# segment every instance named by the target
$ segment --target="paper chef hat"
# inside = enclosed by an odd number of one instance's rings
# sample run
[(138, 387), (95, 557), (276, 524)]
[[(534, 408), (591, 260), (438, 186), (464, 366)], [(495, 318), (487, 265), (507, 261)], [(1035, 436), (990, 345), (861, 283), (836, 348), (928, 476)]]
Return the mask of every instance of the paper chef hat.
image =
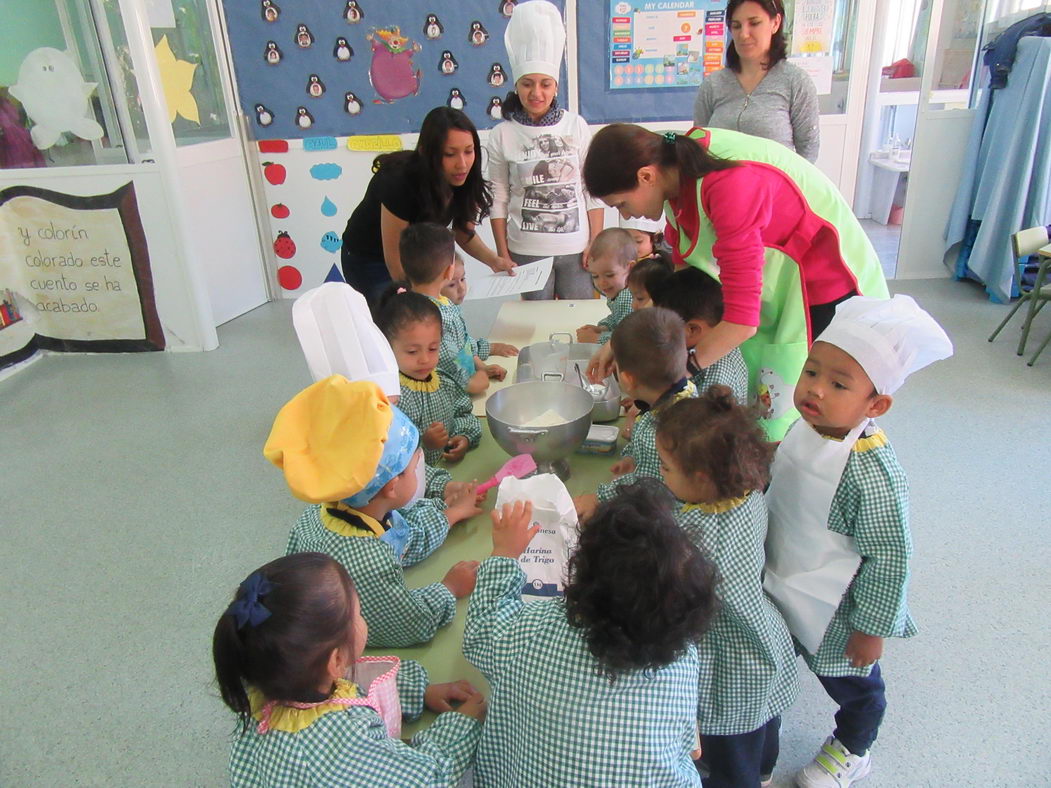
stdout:
[(855, 296), (837, 305), (834, 319), (816, 340), (835, 345), (853, 357), (865, 371), (880, 394), (893, 394), (908, 376), (936, 361), (950, 357), (953, 353), (952, 343), (940, 325), (909, 296), (898, 294), (889, 300)]
[(278, 413), (263, 451), (265, 457), (283, 471), (290, 490), (298, 498), (313, 503), (345, 500), (352, 506), (365, 504), (375, 496), (381, 487), (407, 468), (420, 440), (418, 430), (404, 414), (391, 405), (377, 384), (365, 381), (352, 382), (340, 375), (333, 375), (311, 385), (294, 396)]
[(398, 396), (400, 392), (397, 363), (387, 340), (370, 318), (370, 312), (365, 298), (349, 285), (341, 282), (328, 282), (301, 295), (293, 304), (293, 324), (313, 379), (317, 381), (334, 374), (340, 374), (351, 380), (366, 380), (376, 382), (388, 396)]
[(633, 229), (643, 232), (652, 233), (663, 232), (667, 223), (663, 218), (658, 220), (654, 220), (643, 217), (628, 219), (621, 217), (619, 221), (620, 228), (625, 229)]
[(566, 40), (566, 35), (561, 13), (556, 6), (546, 0), (532, 0), (516, 5), (505, 31), (504, 39), (513, 77), (516, 82), (523, 76), (534, 73), (549, 76), (557, 81)]

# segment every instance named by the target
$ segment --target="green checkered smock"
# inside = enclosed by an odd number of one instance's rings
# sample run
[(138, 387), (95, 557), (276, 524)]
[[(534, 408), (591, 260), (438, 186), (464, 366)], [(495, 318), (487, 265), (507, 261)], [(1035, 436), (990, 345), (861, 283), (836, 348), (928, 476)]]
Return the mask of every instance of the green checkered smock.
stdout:
[(812, 656), (796, 645), (812, 672), (822, 676), (868, 676), (872, 667), (854, 668), (843, 655), (850, 634), (855, 630), (879, 637), (912, 637), (918, 631), (908, 611), (907, 596), (912, 548), (909, 520), (908, 482), (885, 433), (880, 429), (871, 426), (855, 444), (832, 502), (828, 529), (854, 538), (862, 562), (829, 625), (817, 653)]
[(461, 307), (443, 296), (437, 298), (429, 297), (438, 307), (441, 314), (442, 326), (442, 336), (439, 352), (438, 371), (445, 377), (465, 389), (475, 370), (472, 361), (470, 370), (464, 367), (467, 354), (473, 358), (475, 348), (468, 331)]
[(680, 659), (658, 670), (622, 674), (611, 684), (589, 651), (582, 630), (569, 626), (562, 598), (524, 604), (519, 596), (525, 577), (514, 559), (492, 556), (482, 563), (466, 617), (463, 653), (490, 681), (492, 693), (478, 753), (475, 782), (478, 787), (539, 788), (637, 786), (700, 786), (700, 779), (689, 754), (695, 745), (696, 721), (697, 653), (692, 644)]
[(609, 317), (601, 319), (598, 324), (603, 330), (598, 340), (598, 344), (604, 344), (609, 341), (612, 332), (620, 322), (632, 312), (633, 306), (633, 299), (630, 289), (625, 287), (614, 299), (607, 299), (607, 305), (611, 313)]
[[(414, 736), (410, 745), (390, 737), (379, 714), (369, 707), (354, 706), (323, 713), (307, 727), (295, 732), (273, 729), (264, 734), (258, 733), (254, 722), (244, 734), (237, 727), (230, 757), (230, 783), (237, 788), (293, 788), (343, 786), (358, 788), (412, 788), (456, 786), (473, 759), (482, 728), (476, 720), (455, 712), (441, 713), (432, 725)], [(427, 675), (422, 666), (410, 660), (403, 660), (396, 678), (404, 719), (412, 721), (423, 711), (423, 694), (427, 684)]]
[[(467, 437), (470, 448), (478, 447), (481, 436), (481, 425), (478, 417), (473, 414), (471, 399), (464, 389), (450, 381), (441, 371), (435, 369), (429, 382), (416, 381), (399, 372), (400, 392), (398, 407), (415, 425), (422, 435), (433, 422), (439, 421), (443, 423), (450, 437), (461, 435)], [(442, 448), (431, 449), (424, 447), (424, 457), (428, 465), (437, 464), (442, 458)], [(432, 391), (420, 390), (424, 387), (432, 388), (437, 377), (437, 389)]]
[(678, 522), (693, 543), (712, 560), (719, 573), (718, 593), (720, 607), (711, 627), (698, 644), (700, 667), (698, 722), (701, 735), (733, 735), (752, 732), (789, 707), (798, 693), (797, 662), (792, 640), (782, 616), (762, 588), (768, 512), (762, 492), (753, 492), (742, 498), (712, 504), (684, 505), (677, 514)]
[(695, 367), (691, 368), (692, 375), (691, 379), (696, 386), (699, 394), (703, 394), (710, 386), (721, 385), (729, 387), (738, 403), (744, 405), (748, 405), (748, 371), (739, 347), (735, 348), (726, 355), (709, 366), (694, 372)]
[(654, 412), (665, 406), (686, 398), (697, 396), (697, 389), (692, 381), (688, 381), (685, 388), (669, 397), (665, 396), (651, 409), (640, 414), (633, 425), (630, 439), (621, 452), (623, 457), (631, 456), (635, 462), (635, 469), (607, 483), (600, 484), (596, 492), (599, 501), (604, 502), (613, 498), (620, 487), (633, 483), (644, 476), (662, 479), (659, 457), (656, 446), (656, 423)]
[(402, 560), (398, 560), (390, 546), (371, 532), (337, 520), (321, 510), (323, 505), (311, 505), (303, 513), (290, 533), (286, 553), (321, 552), (329, 555), (344, 565), (353, 580), (360, 598), (361, 612), (368, 625), (368, 647), (405, 647), (431, 640), (438, 628), (451, 622), (456, 610), (456, 600), (446, 586), (439, 582), (411, 590), (405, 584), (403, 567), (420, 561), (444, 541), (449, 525), (443, 513), (428, 498), (401, 512), (413, 531)]

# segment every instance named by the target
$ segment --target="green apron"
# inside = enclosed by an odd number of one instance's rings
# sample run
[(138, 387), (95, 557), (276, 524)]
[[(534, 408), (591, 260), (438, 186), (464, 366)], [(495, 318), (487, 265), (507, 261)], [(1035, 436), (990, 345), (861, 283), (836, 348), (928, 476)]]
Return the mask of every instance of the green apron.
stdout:
[[(793, 404), (793, 392), (809, 350), (807, 330), (808, 317), (804, 300), (799, 263), (777, 248), (766, 247), (763, 267), (759, 324), (755, 335), (739, 346), (749, 371), (749, 397), (760, 402), (765, 415), (759, 420), (771, 441), (779, 441), (799, 415)], [(724, 129), (692, 129), (687, 136), (700, 140), (707, 138), (709, 152), (722, 158), (770, 164), (785, 173), (801, 190), (811, 211), (837, 229), (842, 257), (856, 280), (859, 293), (871, 297), (889, 297), (880, 262), (871, 243), (835, 185), (814, 166), (776, 142)], [(719, 280), (719, 269), (711, 251), (716, 240), (712, 223), (703, 212), (701, 197), (702, 179), (698, 179), (696, 198), (699, 226), (696, 238), (691, 238), (678, 227), (670, 204), (665, 204), (667, 222), (678, 232), (678, 253), (686, 262)]]

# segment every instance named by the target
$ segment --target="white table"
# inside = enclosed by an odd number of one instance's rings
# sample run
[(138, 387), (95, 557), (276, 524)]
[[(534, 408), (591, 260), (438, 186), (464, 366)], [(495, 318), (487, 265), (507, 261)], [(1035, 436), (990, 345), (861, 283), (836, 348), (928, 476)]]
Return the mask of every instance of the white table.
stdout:
[[(575, 343), (576, 329), (586, 324), (595, 324), (610, 314), (604, 298), (583, 300), (509, 301), (501, 306), (488, 338), (492, 342), (502, 342), (521, 348), (535, 343), (547, 341), (551, 333), (562, 332), (571, 334)], [(507, 368), (508, 373), (504, 381), (492, 381), (486, 391), (473, 397), (473, 413), (478, 416), (485, 416), (485, 403), (492, 393), (512, 384), (517, 363), (517, 358), (492, 356), (486, 363), (496, 363)]]

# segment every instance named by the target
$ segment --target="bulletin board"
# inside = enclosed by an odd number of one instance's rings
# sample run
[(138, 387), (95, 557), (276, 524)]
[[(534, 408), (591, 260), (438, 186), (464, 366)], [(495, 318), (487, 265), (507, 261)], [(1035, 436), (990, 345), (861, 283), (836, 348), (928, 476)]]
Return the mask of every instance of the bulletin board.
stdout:
[[(503, 39), (507, 21), (518, 0), (458, 0), (455, 4), (438, 0), (223, 0), (241, 106), (255, 139), (288, 139), (321, 136), (416, 132), (428, 111), (442, 104), (464, 110), (478, 128), (490, 128), (500, 121), (500, 104), (513, 85)], [(563, 13), (565, 0), (552, 0)]]
[(603, 36), (580, 36), (579, 44), (580, 112), (589, 123), (664, 121), (689, 120), (692, 116), (693, 102), (702, 78), (722, 66), (728, 34), (725, 16), (725, 0), (604, 0), (578, 3), (578, 30), (602, 30)]

